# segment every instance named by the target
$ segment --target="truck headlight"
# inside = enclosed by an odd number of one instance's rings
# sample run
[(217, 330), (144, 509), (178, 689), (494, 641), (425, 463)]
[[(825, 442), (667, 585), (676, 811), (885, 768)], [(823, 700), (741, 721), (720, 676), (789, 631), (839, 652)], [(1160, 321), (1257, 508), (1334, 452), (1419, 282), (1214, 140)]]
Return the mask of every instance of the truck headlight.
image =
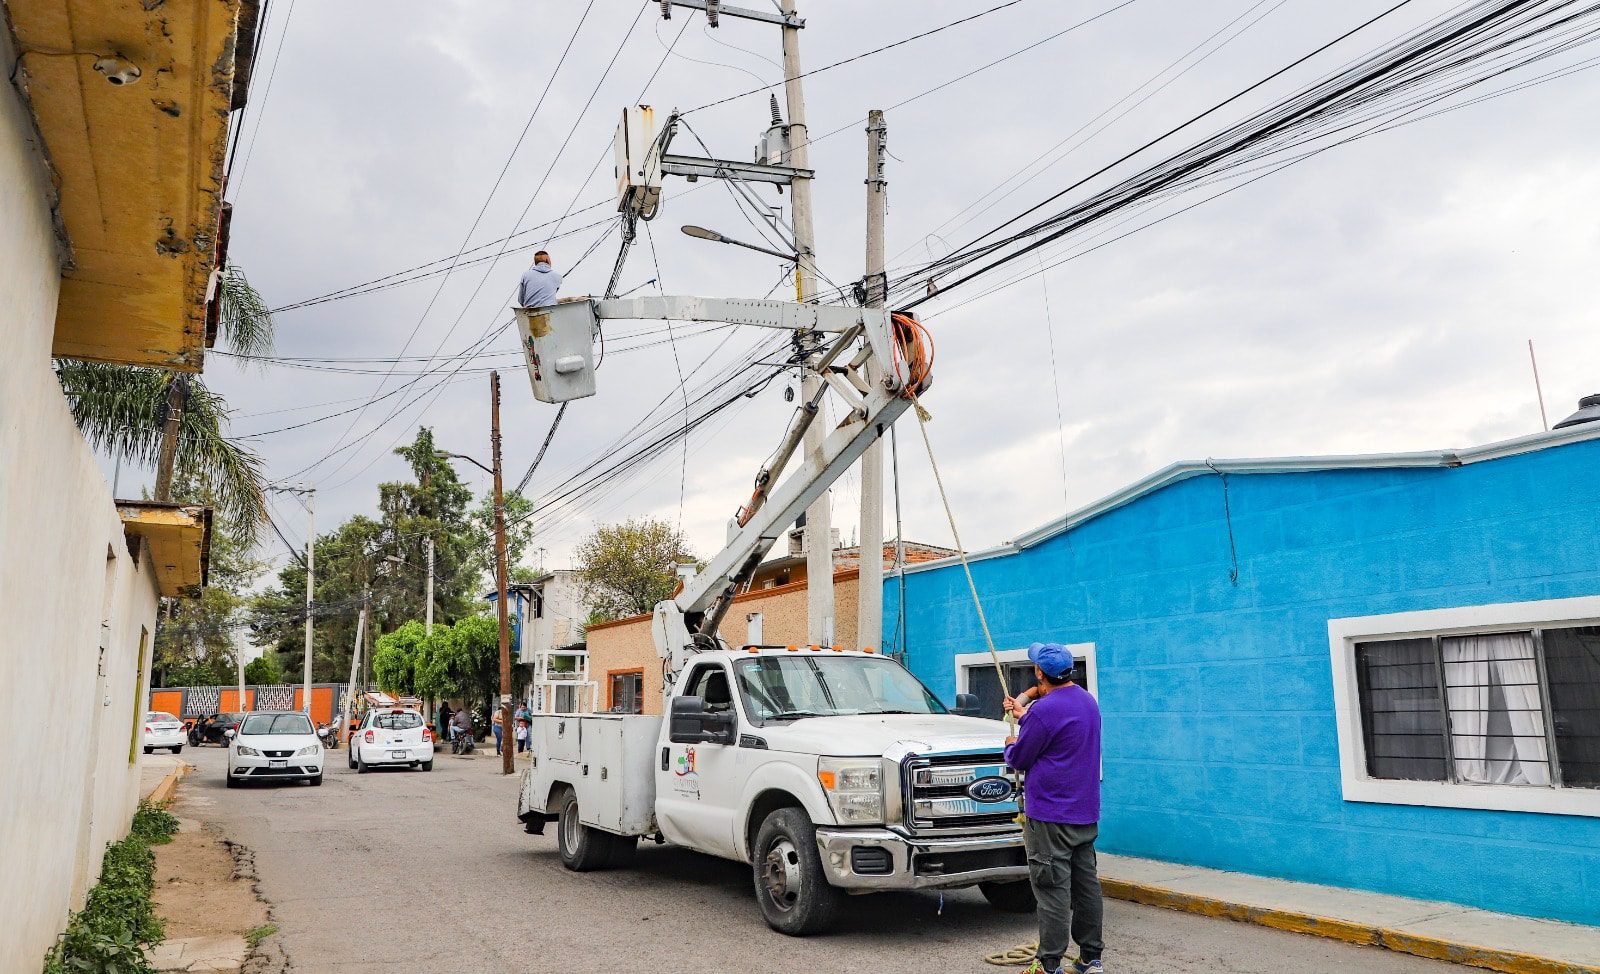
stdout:
[(820, 757), (818, 763), (818, 779), (826, 794), (833, 811), (840, 824), (881, 824), (884, 819), (881, 760), (867, 763), (862, 759)]

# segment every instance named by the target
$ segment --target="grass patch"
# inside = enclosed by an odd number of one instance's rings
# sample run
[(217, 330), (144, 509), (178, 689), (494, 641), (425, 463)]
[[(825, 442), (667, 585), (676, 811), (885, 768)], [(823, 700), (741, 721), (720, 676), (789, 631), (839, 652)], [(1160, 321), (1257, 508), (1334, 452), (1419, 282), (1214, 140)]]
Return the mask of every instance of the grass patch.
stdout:
[(135, 814), (129, 836), (107, 848), (98, 883), (90, 890), (84, 908), (70, 917), (65, 931), (47, 954), (43, 966), (43, 974), (69, 974), (73, 972), (94, 972), (98, 974), (152, 974), (145, 950), (163, 940), (163, 930), (152, 903), (154, 864), (152, 845), (168, 842), (177, 829), (177, 819), (162, 809), (142, 802)]
[(252, 949), (256, 947), (267, 938), (278, 932), (276, 925), (269, 923), (253, 929), (244, 934), (244, 938)]

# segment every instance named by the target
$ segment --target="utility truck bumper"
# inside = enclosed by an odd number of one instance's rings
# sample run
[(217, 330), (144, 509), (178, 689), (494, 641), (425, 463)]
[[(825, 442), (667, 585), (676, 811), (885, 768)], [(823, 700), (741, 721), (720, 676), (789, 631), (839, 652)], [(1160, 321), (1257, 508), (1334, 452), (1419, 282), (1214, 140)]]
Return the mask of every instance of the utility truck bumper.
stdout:
[(848, 829), (820, 828), (815, 831), (824, 869), (831, 885), (847, 889), (872, 890), (942, 888), (969, 886), (981, 882), (1023, 880), (1029, 875), (1021, 831), (965, 837), (909, 837), (888, 829)]

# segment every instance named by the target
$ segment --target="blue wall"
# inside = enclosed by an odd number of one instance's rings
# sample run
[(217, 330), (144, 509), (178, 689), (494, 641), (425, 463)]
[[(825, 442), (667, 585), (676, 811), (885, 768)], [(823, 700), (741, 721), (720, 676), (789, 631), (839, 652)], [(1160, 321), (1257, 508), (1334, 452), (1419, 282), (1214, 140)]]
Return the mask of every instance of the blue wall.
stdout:
[[(1600, 594), (1600, 441), (1588, 441), (1456, 468), (1235, 475), (1226, 477), (1239, 576), (1233, 584), (1223, 481), (1214, 474), (1170, 485), (1030, 549), (972, 565), (996, 643), (1004, 649), (1044, 640), (1096, 644), (1099, 698), (1105, 717), (1102, 849), (1131, 855), (1466, 904), (1506, 912), (1600, 924), (1600, 819), (1344, 802), (1341, 794), (1327, 625), (1329, 618)], [(909, 666), (947, 701), (956, 693), (953, 654), (984, 651), (983, 637), (959, 565), (906, 576)], [(895, 619), (899, 594), (892, 580), (885, 587), (885, 620)]]

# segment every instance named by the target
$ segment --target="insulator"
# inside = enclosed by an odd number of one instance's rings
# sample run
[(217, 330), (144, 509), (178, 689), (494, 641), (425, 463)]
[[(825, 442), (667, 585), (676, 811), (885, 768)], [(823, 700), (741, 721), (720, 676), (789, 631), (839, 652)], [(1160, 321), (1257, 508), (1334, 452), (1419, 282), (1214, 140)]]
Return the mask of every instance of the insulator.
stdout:
[(783, 122), (776, 94), (772, 93), (770, 96), (771, 124), (774, 126), (781, 126)]

